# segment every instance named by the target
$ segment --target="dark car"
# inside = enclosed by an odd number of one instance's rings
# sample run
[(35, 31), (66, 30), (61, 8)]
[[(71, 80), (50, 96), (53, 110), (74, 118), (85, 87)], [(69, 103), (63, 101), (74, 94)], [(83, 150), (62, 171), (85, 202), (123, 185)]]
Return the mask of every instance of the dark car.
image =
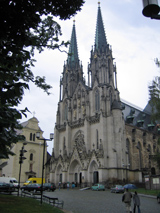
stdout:
[(124, 193), (124, 187), (121, 185), (116, 185), (112, 187), (111, 190), (111, 194), (112, 192), (119, 193)]
[(10, 193), (15, 191), (15, 188), (13, 184), (6, 183), (2, 182), (0, 182), (0, 192), (5, 192)]
[(22, 186), (21, 189), (23, 191), (33, 191), (34, 192), (41, 191), (41, 184), (39, 184), (33, 183), (35, 184), (30, 184)]
[(43, 190), (54, 191), (56, 190), (56, 187), (54, 183), (44, 183), (43, 186)]
[(157, 202), (160, 203), (160, 192), (157, 196)]

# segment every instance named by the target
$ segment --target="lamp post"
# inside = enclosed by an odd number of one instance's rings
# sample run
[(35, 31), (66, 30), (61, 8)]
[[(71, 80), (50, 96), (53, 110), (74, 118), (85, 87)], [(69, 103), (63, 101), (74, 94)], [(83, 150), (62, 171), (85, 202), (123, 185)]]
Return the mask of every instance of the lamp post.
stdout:
[(43, 180), (44, 170), (44, 166), (45, 152), (45, 147), (46, 141), (52, 141), (54, 137), (54, 134), (52, 133), (50, 133), (50, 139), (40, 138), (40, 132), (37, 132), (36, 134), (36, 138), (39, 140), (43, 140), (44, 144), (43, 142), (43, 154), (42, 169), (42, 178), (41, 193), (41, 204), (42, 204), (43, 190)]
[(23, 162), (24, 159), (25, 161), (26, 157), (24, 157), (24, 153), (28, 151), (24, 150), (24, 146), (28, 143), (24, 142), (22, 147), (20, 151), (19, 164), (20, 164), (19, 173), (19, 178), (18, 191), (18, 197), (19, 195), (20, 182), (21, 172), (21, 165)]
[(159, 16), (160, 8), (158, 4), (158, 0), (142, 0), (143, 4), (143, 8), (142, 12), (145, 17), (150, 17), (152, 19), (160, 19), (160, 14)]

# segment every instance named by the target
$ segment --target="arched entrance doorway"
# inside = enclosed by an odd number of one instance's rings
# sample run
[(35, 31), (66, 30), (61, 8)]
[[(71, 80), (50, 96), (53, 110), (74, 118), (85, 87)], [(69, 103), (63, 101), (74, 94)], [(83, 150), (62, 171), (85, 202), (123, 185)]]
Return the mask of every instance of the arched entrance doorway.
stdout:
[(99, 183), (99, 177), (98, 166), (96, 162), (94, 161), (96, 160), (93, 160), (90, 165), (89, 171), (90, 177), (90, 181), (92, 184)]
[(70, 182), (81, 183), (82, 175), (81, 170), (81, 166), (78, 160), (74, 160), (71, 164), (69, 170), (69, 179), (68, 181)]
[(57, 168), (56, 177), (56, 183), (61, 182), (63, 182), (63, 177), (62, 170), (62, 166), (59, 164)]
[(94, 171), (93, 174), (93, 184), (98, 183), (99, 183), (99, 175), (98, 171)]

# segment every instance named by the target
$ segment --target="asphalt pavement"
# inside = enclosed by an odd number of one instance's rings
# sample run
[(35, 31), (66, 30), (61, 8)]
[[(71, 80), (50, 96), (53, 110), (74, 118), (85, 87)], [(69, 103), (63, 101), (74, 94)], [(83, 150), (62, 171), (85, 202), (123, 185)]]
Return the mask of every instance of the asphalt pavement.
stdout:
[[(44, 192), (44, 193), (53, 197), (58, 197), (59, 200), (63, 200), (64, 202), (64, 208), (65, 212), (76, 213), (124, 213), (125, 211), (125, 206), (123, 202), (122, 204), (122, 194), (116, 193), (111, 193), (110, 190), (102, 191), (92, 191), (91, 189), (87, 190), (81, 190), (74, 188), (76, 189), (68, 189), (70, 190), (64, 189), (57, 189), (56, 191), (52, 192)], [(141, 207), (140, 205), (141, 213), (160, 213), (160, 204), (158, 204), (155, 196), (152, 196), (140, 195)], [(132, 209), (133, 207), (133, 201), (132, 203)]]

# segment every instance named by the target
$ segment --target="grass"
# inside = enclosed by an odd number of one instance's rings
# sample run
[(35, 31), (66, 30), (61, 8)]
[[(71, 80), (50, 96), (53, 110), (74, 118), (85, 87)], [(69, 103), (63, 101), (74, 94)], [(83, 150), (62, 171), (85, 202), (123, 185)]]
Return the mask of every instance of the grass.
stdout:
[(158, 194), (159, 192), (160, 194), (160, 190), (148, 190), (144, 188), (137, 188), (139, 189), (129, 190), (134, 193), (136, 190), (137, 192), (137, 193), (141, 194), (150, 195), (157, 196)]
[(63, 213), (63, 211), (55, 207), (50, 205), (51, 204), (44, 203), (40, 204), (40, 201), (36, 200), (32, 198), (16, 197), (18, 196), (8, 195), (4, 195), (0, 194), (0, 212), (3, 213), (23, 213), (21, 212), (26, 213), (46, 213)]

